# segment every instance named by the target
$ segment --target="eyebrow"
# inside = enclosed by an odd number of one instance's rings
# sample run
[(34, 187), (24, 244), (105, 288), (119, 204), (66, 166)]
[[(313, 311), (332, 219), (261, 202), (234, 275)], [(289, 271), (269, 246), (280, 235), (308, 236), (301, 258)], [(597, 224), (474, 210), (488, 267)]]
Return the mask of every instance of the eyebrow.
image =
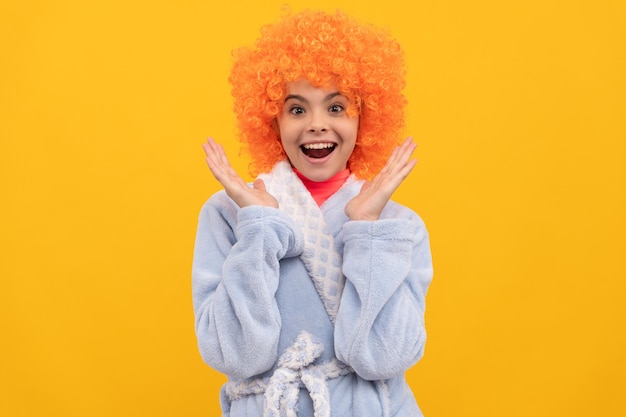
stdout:
[[(291, 94), (287, 96), (286, 96), (284, 101), (286, 102), (291, 99), (294, 99), (309, 103), (307, 99), (300, 95)], [(337, 91), (329, 94), (322, 100), (324, 101), (328, 101), (337, 96), (341, 95), (341, 93)]]

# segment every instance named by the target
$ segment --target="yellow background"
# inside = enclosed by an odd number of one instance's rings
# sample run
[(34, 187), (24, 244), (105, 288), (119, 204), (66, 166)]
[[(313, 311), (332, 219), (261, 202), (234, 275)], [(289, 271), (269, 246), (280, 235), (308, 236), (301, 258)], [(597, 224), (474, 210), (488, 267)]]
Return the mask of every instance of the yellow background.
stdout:
[[(248, 163), (239, 157), (227, 80), (231, 49), (253, 42), (260, 26), (279, 17), (283, 1), (128, 1), (1, 1), (0, 6), (0, 416), (217, 416), (218, 387), (225, 379), (202, 363), (195, 345), (190, 290), (190, 265), (198, 211), (205, 199), (219, 188), (204, 164), (201, 144), (209, 134), (224, 142), (242, 174)], [(409, 63), (407, 133), (417, 138), (420, 163), (394, 198), (420, 212), (430, 229), (436, 274), (428, 298), (427, 324), (429, 336), (425, 357), (407, 376), (426, 417), (481, 416), (625, 416), (626, 369), (625, 142), (626, 7), (622, 0), (436, 1), (334, 1), (309, 3), (328, 10), (340, 8), (362, 20), (389, 27), (405, 48)]]

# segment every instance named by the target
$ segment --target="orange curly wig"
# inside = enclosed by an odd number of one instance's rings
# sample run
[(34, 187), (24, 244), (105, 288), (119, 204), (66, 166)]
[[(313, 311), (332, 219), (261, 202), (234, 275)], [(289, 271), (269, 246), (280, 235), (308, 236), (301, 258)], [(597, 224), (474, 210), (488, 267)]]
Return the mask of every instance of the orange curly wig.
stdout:
[(268, 172), (279, 161), (287, 158), (273, 123), (282, 108), (287, 83), (305, 78), (314, 86), (327, 88), (332, 85), (350, 100), (349, 115), (360, 117), (356, 146), (348, 162), (348, 167), (358, 178), (370, 179), (381, 170), (393, 148), (398, 144), (404, 124), (405, 97), (402, 92), (405, 86), (405, 64), (403, 51), (398, 43), (387, 31), (368, 24), (361, 24), (339, 11), (334, 14), (307, 10), (294, 15), (285, 16), (279, 22), (262, 27), (260, 37), (253, 48), (242, 48), (233, 52), (234, 62), (230, 77), (240, 139), (246, 145), (252, 159), (250, 174), (254, 176), (261, 172)]

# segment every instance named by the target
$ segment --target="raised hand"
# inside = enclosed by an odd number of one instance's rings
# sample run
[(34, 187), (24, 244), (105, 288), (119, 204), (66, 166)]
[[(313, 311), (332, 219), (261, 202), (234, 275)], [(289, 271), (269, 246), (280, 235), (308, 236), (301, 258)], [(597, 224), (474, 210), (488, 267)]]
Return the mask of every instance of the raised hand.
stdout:
[(417, 145), (412, 140), (412, 138), (407, 138), (401, 145), (394, 149), (386, 164), (379, 174), (371, 181), (365, 182), (359, 194), (349, 201), (345, 208), (346, 215), (352, 220), (378, 220), (381, 213), (393, 193), (401, 183), (409, 174), (418, 160), (410, 159)]
[(223, 186), (228, 196), (236, 202), (241, 207), (253, 205), (258, 205), (278, 208), (278, 201), (270, 194), (266, 190), (264, 182), (260, 179), (255, 180), (252, 188), (240, 177), (232, 167), (229, 162), (223, 147), (215, 142), (212, 138), (208, 138), (207, 142), (203, 146), (206, 156), (206, 161), (213, 175)]

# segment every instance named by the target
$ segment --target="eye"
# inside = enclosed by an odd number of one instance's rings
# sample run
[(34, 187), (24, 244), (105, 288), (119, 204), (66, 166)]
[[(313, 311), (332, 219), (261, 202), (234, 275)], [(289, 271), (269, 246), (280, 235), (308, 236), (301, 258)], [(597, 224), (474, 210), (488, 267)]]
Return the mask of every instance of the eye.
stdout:
[(290, 113), (294, 115), (300, 115), (305, 113), (303, 112), (305, 112), (303, 108), (299, 106), (294, 106), (289, 109), (289, 113)]
[(343, 111), (344, 109), (344, 107), (342, 105), (338, 104), (334, 104), (329, 107), (329, 112), (334, 113), (338, 113)]

